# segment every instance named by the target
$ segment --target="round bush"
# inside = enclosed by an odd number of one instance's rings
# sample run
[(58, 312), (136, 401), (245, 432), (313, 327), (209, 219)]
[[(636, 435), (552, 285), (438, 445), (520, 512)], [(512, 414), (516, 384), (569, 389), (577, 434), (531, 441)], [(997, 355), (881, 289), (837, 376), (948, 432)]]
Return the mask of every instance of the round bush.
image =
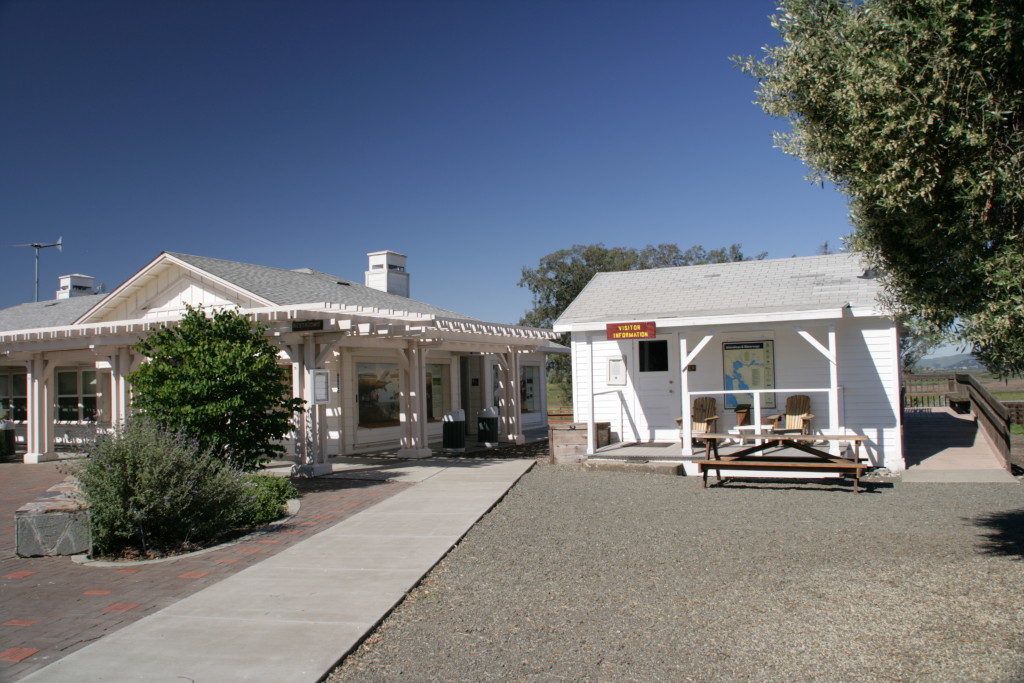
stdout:
[(163, 432), (149, 420), (137, 417), (115, 432), (98, 438), (90, 455), (76, 472), (89, 507), (92, 555), (117, 556), (129, 551), (145, 554), (181, 552), (211, 544), (231, 532), (251, 495), (243, 474), (199, 449), (194, 442)]

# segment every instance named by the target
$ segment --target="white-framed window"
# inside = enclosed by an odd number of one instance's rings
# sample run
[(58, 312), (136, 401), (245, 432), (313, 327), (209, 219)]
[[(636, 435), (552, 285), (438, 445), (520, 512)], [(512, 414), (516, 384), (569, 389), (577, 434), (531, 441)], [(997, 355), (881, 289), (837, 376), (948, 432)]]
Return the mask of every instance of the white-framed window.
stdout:
[(15, 421), (27, 421), (27, 374), (23, 372), (5, 372), (0, 369), (0, 418)]
[(377, 428), (398, 426), (400, 422), (400, 375), (398, 363), (386, 362), (356, 362), (357, 388), (358, 422), (359, 428)]
[(540, 399), (541, 395), (540, 386), (540, 367), (536, 365), (522, 365), (520, 368), (520, 391), (521, 413), (533, 413), (540, 410)]
[(100, 373), (94, 368), (59, 368), (56, 372), (57, 401), (55, 407), (55, 420), (62, 422), (94, 422), (100, 419), (100, 401), (103, 395), (100, 386)]

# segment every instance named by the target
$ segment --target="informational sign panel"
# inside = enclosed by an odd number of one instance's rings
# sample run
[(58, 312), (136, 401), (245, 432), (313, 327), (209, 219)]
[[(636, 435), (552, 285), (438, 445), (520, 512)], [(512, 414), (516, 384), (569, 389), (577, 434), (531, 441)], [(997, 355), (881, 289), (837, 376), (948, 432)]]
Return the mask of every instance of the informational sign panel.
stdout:
[(330, 401), (329, 370), (314, 370), (312, 374), (313, 386), (313, 404), (316, 405), (328, 404)]
[[(724, 380), (724, 390), (737, 392), (726, 394), (725, 401), (727, 408), (734, 408), (739, 404), (753, 405), (753, 394), (743, 391), (770, 389), (775, 389), (774, 342), (770, 340), (753, 342), (728, 342), (723, 344)], [(775, 393), (761, 394), (761, 408), (776, 408)]]
[(657, 336), (656, 322), (633, 322), (631, 323), (611, 323), (606, 325), (606, 334), (608, 340), (652, 339)]

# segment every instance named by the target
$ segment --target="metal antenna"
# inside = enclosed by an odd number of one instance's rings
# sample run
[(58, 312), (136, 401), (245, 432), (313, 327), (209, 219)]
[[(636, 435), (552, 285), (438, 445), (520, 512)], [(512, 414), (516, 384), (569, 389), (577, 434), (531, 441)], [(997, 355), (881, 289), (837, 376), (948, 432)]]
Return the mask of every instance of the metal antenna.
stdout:
[(35, 251), (35, 302), (39, 302), (39, 253), (41, 248), (55, 247), (62, 252), (62, 236), (54, 243), (34, 243), (14, 245), (8, 245), (11, 247), (33, 247)]

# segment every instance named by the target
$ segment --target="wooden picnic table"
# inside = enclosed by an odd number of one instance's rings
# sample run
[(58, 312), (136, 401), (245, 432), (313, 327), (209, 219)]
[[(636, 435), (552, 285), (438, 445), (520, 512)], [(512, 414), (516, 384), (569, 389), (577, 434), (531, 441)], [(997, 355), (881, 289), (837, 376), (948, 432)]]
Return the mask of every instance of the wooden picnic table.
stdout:
[[(707, 487), (707, 475), (709, 470), (716, 470), (718, 482), (722, 483), (721, 470), (755, 470), (851, 474), (854, 478), (854, 491), (859, 493), (861, 473), (869, 467), (860, 458), (860, 444), (868, 438), (861, 435), (818, 435), (775, 433), (769, 431), (758, 434), (739, 434), (708, 433), (695, 435), (698, 439), (704, 439), (706, 446), (705, 459), (696, 463), (703, 477), (703, 487)], [(814, 442), (844, 441), (854, 444), (854, 456), (853, 460), (834, 456), (827, 452), (813, 447)], [(719, 441), (727, 440), (754, 441), (754, 445), (723, 456), (719, 455)], [(811, 457), (796, 457), (788, 455), (757, 455), (767, 449), (777, 447), (799, 450)]]

